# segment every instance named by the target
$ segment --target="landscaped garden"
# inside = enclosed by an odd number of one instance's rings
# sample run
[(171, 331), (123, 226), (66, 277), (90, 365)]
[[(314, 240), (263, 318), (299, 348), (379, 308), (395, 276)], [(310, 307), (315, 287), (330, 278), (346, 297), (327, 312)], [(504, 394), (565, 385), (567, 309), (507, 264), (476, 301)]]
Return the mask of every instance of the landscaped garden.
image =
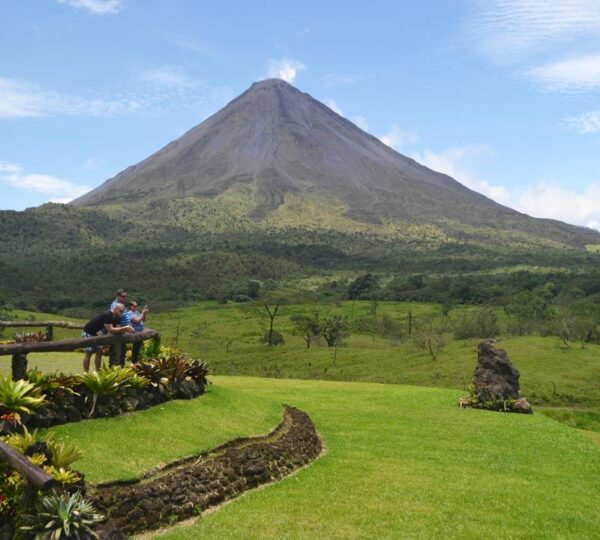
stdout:
[[(598, 365), (596, 344), (568, 347), (555, 337), (530, 336), (508, 337), (500, 342), (521, 372), (522, 393), (539, 409), (560, 422), (540, 414), (515, 415), (458, 408), (458, 399), (465, 395), (476, 362), (476, 339), (448, 339), (435, 358), (405, 335), (387, 336), (371, 331), (349, 332), (343, 345), (331, 347), (316, 337), (309, 348), (294, 326), (294, 313), (309, 311), (303, 306), (284, 306), (277, 328), (286, 343), (271, 347), (260, 343), (265, 321), (245, 306), (205, 304), (155, 316), (154, 326), (161, 328), (164, 342), (177, 343), (209, 363), (213, 371), (229, 375), (213, 375), (202, 397), (179, 400), (175, 388), (160, 390), (165, 378), (147, 368), (116, 370), (125, 382), (116, 382), (119, 396), (96, 398), (81, 387), (83, 377), (73, 377), (77, 394), (86, 394), (79, 405), (85, 421), (60, 425), (36, 432), (38, 438), (51, 437), (68, 448), (77, 447), (82, 455), (60, 475), (84, 473), (91, 498), (99, 496), (94, 484), (127, 481), (133, 490), (163, 474), (186, 474), (187, 456), (198, 456), (189, 465), (205, 459), (208, 469), (223, 451), (210, 452), (236, 438), (269, 435), (251, 444), (267, 444), (278, 439), (274, 430), (284, 417), (284, 403), (305, 412), (315, 427), (325, 449), (318, 459), (289, 477), (301, 462), (271, 477), (253, 464), (243, 479), (233, 476), (231, 490), (224, 494), (211, 482), (205, 497), (192, 504), (162, 505), (161, 530), (142, 534), (149, 538), (205, 538), (402, 537), (475, 538), (503, 531), (507, 537), (550, 536), (593, 538), (600, 525), (596, 509), (600, 494), (600, 450), (597, 446)], [(71, 377), (80, 371), (80, 353), (39, 353), (28, 359), (40, 383), (49, 372), (63, 371)], [(438, 306), (410, 305), (415, 327), (438, 316)], [(364, 317), (374, 309), (367, 301), (337, 307), (346, 316)], [(272, 478), (279, 481), (265, 489), (253, 490), (217, 511), (204, 511)], [(138, 391), (165, 397), (133, 408), (129, 399)], [(403, 304), (377, 305), (380, 319), (387, 311), (402, 321)], [(337, 379), (332, 381), (290, 380), (286, 377)], [(439, 387), (428, 388), (381, 382), (407, 383)], [(234, 375), (265, 374), (268, 379)], [(7, 374), (10, 363), (5, 361), (0, 371)], [(149, 383), (134, 382), (145, 376)], [(569, 426), (588, 429), (584, 433)]]

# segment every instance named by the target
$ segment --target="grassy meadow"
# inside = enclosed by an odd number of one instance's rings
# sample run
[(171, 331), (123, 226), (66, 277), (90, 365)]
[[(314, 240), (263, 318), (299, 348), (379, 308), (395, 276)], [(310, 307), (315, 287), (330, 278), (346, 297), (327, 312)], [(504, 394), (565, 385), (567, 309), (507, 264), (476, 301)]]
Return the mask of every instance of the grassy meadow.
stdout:
[[(172, 401), (151, 409), (114, 418), (92, 420), (51, 428), (58, 437), (78, 444), (85, 456), (77, 465), (91, 482), (136, 478), (145, 471), (187, 455), (213, 448), (233, 438), (267, 433), (281, 420), (283, 402), (300, 408), (312, 417), (327, 450), (315, 463), (276, 484), (250, 492), (231, 503), (195, 519), (142, 537), (173, 539), (220, 538), (474, 538), (503, 536), (507, 538), (597, 538), (600, 522), (597, 510), (600, 492), (600, 345), (566, 346), (557, 338), (536, 336), (507, 337), (499, 340), (521, 373), (522, 391), (542, 414), (527, 416), (458, 409), (457, 401), (468, 385), (476, 362), (477, 339), (455, 340), (448, 332), (447, 343), (435, 360), (406, 336), (409, 311), (415, 329), (441, 317), (441, 306), (432, 304), (353, 301), (317, 306), (321, 312), (334, 311), (346, 316), (356, 329), (363, 318), (390, 316), (405, 330), (389, 338), (375, 331), (353, 331), (336, 353), (317, 339), (308, 350), (302, 338), (294, 333), (291, 315), (314, 309), (314, 304), (282, 304), (274, 328), (283, 334), (286, 343), (272, 348), (258, 342), (266, 330), (266, 320), (260, 306), (206, 302), (151, 316), (147, 326), (158, 329), (166, 342), (208, 362), (213, 373), (207, 394), (192, 401)], [(30, 366), (49, 371), (81, 372), (81, 353), (43, 353), (29, 355)], [(57, 329), (57, 337), (75, 337), (77, 331)], [(10, 371), (9, 357), (5, 357), (0, 372)], [(37, 319), (55, 319), (59, 316), (36, 313)], [(453, 310), (451, 317), (470, 307)], [(20, 319), (32, 314), (19, 311)]]
[(235, 435), (263, 433), (276, 425), (282, 414), (282, 402), (298, 407), (311, 415), (327, 450), (315, 463), (276, 484), (249, 493), (214, 512), (157, 533), (146, 534), (146, 538), (190, 539), (203, 538), (470, 538), (493, 537), (519, 538), (530, 537), (595, 538), (600, 527), (597, 503), (600, 496), (600, 450), (578, 432), (541, 415), (523, 416), (457, 409), (456, 403), (461, 391), (393, 385), (214, 376), (208, 394), (190, 402), (172, 402), (158, 408), (112, 419), (96, 420), (52, 428), (59, 435), (77, 443), (86, 455), (80, 466), (91, 481), (129, 478), (172, 459), (208, 448)]
[[(272, 347), (259, 343), (267, 328), (266, 311), (259, 305), (205, 302), (171, 311), (150, 315), (147, 326), (159, 330), (166, 344), (175, 344), (193, 357), (208, 361), (212, 373), (221, 375), (391, 383), (467, 390), (476, 362), (477, 339), (457, 340), (448, 333), (445, 338), (446, 344), (435, 360), (425, 351), (416, 347), (408, 334), (409, 312), (412, 316), (413, 332), (430, 321), (439, 321), (443, 313), (439, 304), (390, 302), (348, 301), (328, 304), (282, 304), (275, 322), (275, 329), (283, 335), (285, 344)], [(572, 427), (600, 432), (600, 345), (588, 344), (582, 349), (577, 343), (568, 347), (557, 337), (526, 336), (499, 337), (499, 346), (505, 349), (521, 374), (521, 391), (539, 411)], [(335, 351), (327, 347), (323, 340), (314, 340), (309, 350), (302, 338), (295, 334), (291, 318), (294, 314), (309, 312), (317, 307), (322, 314), (331, 311), (345, 315), (354, 326), (367, 317), (389, 318), (399, 322), (401, 329), (400, 335), (383, 337), (376, 331), (353, 331), (345, 340), (344, 346)], [(81, 370), (81, 355), (69, 353), (45, 353), (29, 355), (30, 366), (39, 366), (41, 370), (73, 372)], [(15, 313), (20, 319), (33, 315), (38, 319), (55, 319), (61, 316), (20, 311)], [(452, 320), (473, 307), (455, 307), (449, 314), (450, 328)], [(56, 328), (57, 337), (75, 337), (77, 331)], [(9, 361), (0, 365), (0, 372), (9, 370)], [(501, 324), (506, 314), (500, 308), (497, 312)]]

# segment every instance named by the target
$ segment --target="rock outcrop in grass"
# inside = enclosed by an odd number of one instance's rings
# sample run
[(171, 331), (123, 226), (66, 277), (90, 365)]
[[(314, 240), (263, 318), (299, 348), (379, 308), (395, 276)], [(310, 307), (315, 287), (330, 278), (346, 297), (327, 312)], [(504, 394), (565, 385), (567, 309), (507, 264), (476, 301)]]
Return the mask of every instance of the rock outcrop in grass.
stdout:
[(519, 396), (520, 386), (519, 381), (520, 373), (512, 364), (505, 350), (495, 348), (495, 341), (490, 339), (480, 342), (478, 346), (478, 363), (472, 381), (472, 391), (470, 396), (462, 398), (459, 403), (461, 407), (469, 407), (508, 412), (515, 412), (528, 414), (532, 412), (531, 407), (527, 400)]

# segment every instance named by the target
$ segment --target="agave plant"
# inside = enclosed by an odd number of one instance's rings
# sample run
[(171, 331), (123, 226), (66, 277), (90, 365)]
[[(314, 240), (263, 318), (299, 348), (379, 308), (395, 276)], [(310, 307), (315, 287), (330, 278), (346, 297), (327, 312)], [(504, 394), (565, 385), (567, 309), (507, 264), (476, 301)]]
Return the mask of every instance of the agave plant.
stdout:
[(8, 413), (13, 414), (18, 423), (21, 423), (21, 414), (24, 413), (31, 415), (38, 408), (43, 405), (45, 401), (45, 397), (35, 385), (25, 380), (14, 380), (10, 377), (5, 377), (0, 374), (0, 412), (4, 414)]
[(93, 397), (92, 407), (90, 411), (90, 418), (94, 414), (98, 400), (115, 394), (121, 389), (128, 386), (128, 380), (136, 373), (131, 367), (123, 368), (117, 367), (115, 368), (104, 368), (98, 371), (88, 372), (82, 375), (80, 379), (81, 383), (92, 393)]
[(60, 398), (66, 394), (78, 395), (74, 388), (78, 381), (76, 376), (66, 375), (62, 373), (55, 372), (51, 373), (44, 373), (36, 368), (27, 372), (26, 379), (40, 389), (40, 391), (48, 396)]
[(89, 540), (98, 538), (93, 529), (94, 525), (102, 520), (103, 516), (96, 511), (91, 503), (82, 498), (80, 491), (70, 495), (64, 494), (54, 494), (43, 497), (35, 506), (35, 515), (24, 516), (25, 525), (21, 529), (30, 533), (37, 540)]

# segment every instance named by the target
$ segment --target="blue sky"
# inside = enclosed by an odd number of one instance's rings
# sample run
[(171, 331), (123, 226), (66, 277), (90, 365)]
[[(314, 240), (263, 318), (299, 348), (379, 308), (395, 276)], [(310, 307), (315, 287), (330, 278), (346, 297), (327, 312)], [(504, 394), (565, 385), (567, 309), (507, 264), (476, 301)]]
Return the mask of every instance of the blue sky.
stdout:
[(143, 159), (206, 118), (260, 78), (281, 77), (325, 103), (399, 151), (497, 200), (534, 216), (551, 217), (600, 229), (600, 1), (594, 0), (459, 0), (414, 2), (305, 0), (301, 2), (203, 0), (5, 0), (0, 6), (0, 209), (22, 209), (49, 201), (67, 201), (96, 186), (123, 169)]

